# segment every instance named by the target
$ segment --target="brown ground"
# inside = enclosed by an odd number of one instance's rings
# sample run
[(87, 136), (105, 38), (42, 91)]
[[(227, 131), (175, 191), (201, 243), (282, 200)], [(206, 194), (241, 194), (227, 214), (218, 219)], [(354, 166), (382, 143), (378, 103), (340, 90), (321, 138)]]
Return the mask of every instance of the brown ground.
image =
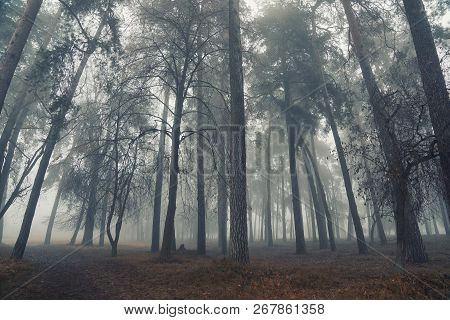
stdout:
[[(61, 245), (48, 247), (32, 246), (28, 248), (23, 262), (15, 262), (8, 259), (10, 247), (0, 245), (0, 296), (9, 299), (439, 299), (450, 297), (450, 240), (440, 236), (439, 240), (426, 239), (426, 245), (430, 258), (429, 264), (407, 266), (407, 272), (400, 273), (389, 260), (372, 251), (368, 256), (356, 255), (356, 243), (338, 242), (338, 253), (314, 249), (318, 244), (309, 243), (307, 256), (297, 256), (293, 254), (293, 244), (283, 245), (279, 243), (273, 248), (268, 249), (260, 245), (251, 248), (252, 263), (248, 267), (241, 268), (220, 257), (214, 252), (208, 252), (208, 257), (199, 257), (191, 252), (176, 255), (173, 262), (164, 264), (159, 262), (156, 255), (151, 255), (144, 246), (130, 245), (119, 247), (119, 257), (111, 258), (109, 249), (72, 247)], [(385, 247), (374, 246), (376, 250), (393, 259), (395, 246), (393, 242)], [(68, 257), (55, 264), (59, 259), (71, 253)]]

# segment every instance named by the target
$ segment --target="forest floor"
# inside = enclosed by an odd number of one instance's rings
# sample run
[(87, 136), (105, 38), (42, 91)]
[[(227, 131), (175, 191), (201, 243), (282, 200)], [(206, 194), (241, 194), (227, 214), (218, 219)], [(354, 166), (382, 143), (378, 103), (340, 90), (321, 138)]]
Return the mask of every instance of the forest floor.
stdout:
[(28, 246), (23, 262), (11, 261), (8, 257), (12, 247), (0, 245), (0, 297), (10, 299), (443, 299), (450, 297), (450, 239), (443, 237), (424, 238), (430, 260), (428, 264), (408, 265), (404, 273), (394, 266), (395, 242), (391, 240), (384, 248), (376, 244), (368, 255), (361, 256), (356, 253), (356, 244), (352, 242), (338, 241), (338, 251), (334, 253), (327, 250), (317, 250), (318, 243), (308, 243), (308, 255), (294, 255), (294, 243), (278, 243), (271, 249), (258, 244), (251, 247), (251, 265), (241, 268), (221, 257), (214, 251), (208, 251), (206, 258), (198, 256), (192, 251), (175, 254), (172, 262), (164, 264), (158, 261), (158, 256), (150, 254), (144, 244), (127, 244), (119, 247), (119, 257), (111, 258), (109, 248), (88, 248), (59, 245), (48, 246), (34, 245)]

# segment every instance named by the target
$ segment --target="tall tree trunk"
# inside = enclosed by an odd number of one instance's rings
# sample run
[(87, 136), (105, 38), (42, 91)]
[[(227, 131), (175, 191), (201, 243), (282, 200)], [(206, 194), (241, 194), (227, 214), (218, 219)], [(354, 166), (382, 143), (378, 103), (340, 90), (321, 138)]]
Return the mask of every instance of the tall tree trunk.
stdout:
[(281, 163), (282, 168), (281, 179), (281, 201), (282, 221), (282, 228), (283, 242), (287, 242), (286, 231), (286, 213), (285, 194), (284, 166), (285, 162), (283, 157), (281, 157)]
[[(324, 113), (331, 128), (335, 143), (339, 161), (342, 173), (351, 215), (356, 233), (359, 254), (364, 254), (368, 252), (367, 246), (365, 242), (364, 234), (355, 199), (347, 162), (335, 119), (332, 110), (329, 93), (328, 94), (327, 83), (323, 68), (322, 60), (318, 52), (313, 52), (313, 59), (315, 59), (315, 63), (318, 67), (319, 76), (323, 86), (323, 105)], [(313, 17), (313, 23), (312, 27), (314, 38), (316, 37), (316, 29), (315, 20)], [(314, 45), (312, 51), (316, 51)]]
[(171, 161), (170, 163), (168, 207), (166, 217), (161, 250), (160, 257), (163, 261), (170, 259), (174, 243), (176, 203), (177, 199), (179, 155), (181, 131), (182, 114), (184, 101), (184, 89), (185, 79), (183, 79), (181, 84), (177, 84), (177, 88), (176, 103), (172, 131)]
[(155, 253), (159, 251), (160, 239), (161, 208), (162, 190), (163, 182), (164, 166), (164, 162), (165, 146), (167, 121), (168, 117), (168, 112), (170, 100), (170, 86), (165, 86), (164, 101), (160, 137), (158, 149), (156, 168), (156, 174), (155, 191), (153, 207), (152, 237), (151, 252)]
[[(286, 124), (288, 136), (288, 147), (289, 163), (291, 182), (292, 200), (292, 204), (295, 228), (296, 242), (296, 254), (302, 254), (306, 253), (306, 247), (304, 235), (304, 230), (299, 186), (297, 168), (296, 150), (297, 140), (297, 125), (293, 122), (289, 111), (292, 104), (292, 101), (290, 91), (290, 85), (287, 80), (284, 82), (285, 96), (285, 110)], [(292, 226), (292, 219), (291, 224)]]
[[(346, 14), (354, 44), (353, 49), (358, 58), (363, 76), (373, 109), (373, 114), (378, 133), (383, 151), (386, 157), (390, 172), (392, 187), (392, 193), (394, 201), (394, 215), (396, 220), (398, 253), (399, 258), (402, 265), (408, 260), (415, 262), (424, 262), (428, 260), (418, 228), (417, 220), (410, 205), (410, 197), (405, 169), (401, 158), (401, 154), (392, 123), (388, 118), (388, 114), (385, 103), (384, 97), (377, 83), (373, 72), (368, 60), (369, 54), (363, 44), (359, 26), (349, 0), (341, 0)], [(415, 253), (411, 255), (408, 253)]]
[(426, 220), (424, 224), (425, 226), (425, 230), (427, 235), (429, 236), (433, 235), (432, 234), (431, 226), (429, 220)]
[(309, 199), (308, 203), (309, 203), (310, 210), (311, 224), (312, 234), (312, 238), (313, 242), (316, 242), (318, 240), (317, 237), (316, 218), (315, 220), (316, 214), (315, 216), (315, 211), (312, 194), (311, 189), (308, 193)]
[(80, 211), (75, 229), (73, 234), (69, 243), (71, 246), (75, 245), (79, 230), (80, 230), (85, 213), (86, 200), (84, 199), (83, 198), (83, 203)]
[(317, 224), (319, 239), (319, 249), (327, 249), (328, 245), (327, 230), (325, 216), (323, 212), (321, 212), (320, 207), (319, 198), (317, 194), (317, 190), (310, 164), (308, 160), (307, 162), (307, 158), (304, 158), (304, 165), (307, 176), (308, 182), (310, 187), (311, 195), (312, 196), (315, 210), (315, 215)]
[(265, 149), (266, 177), (266, 205), (265, 220), (266, 218), (265, 225), (265, 231), (267, 244), (269, 247), (273, 247), (273, 241), (272, 218), (272, 208), (271, 185), (271, 143), (270, 138), (271, 140), (271, 135), (270, 120), (269, 122), (269, 127), (267, 133)]
[(245, 113), (244, 88), (241, 37), (239, 7), (239, 0), (229, 0), (229, 62), (231, 105), (230, 137), (232, 142), (230, 146), (230, 255), (232, 259), (241, 264), (245, 264), (249, 263), (249, 258), (247, 228), (246, 179), (246, 144), (245, 139), (246, 133), (245, 128), (246, 124)]
[(102, 161), (98, 155), (94, 155), (92, 158), (90, 177), (91, 177), (89, 184), (89, 197), (87, 210), (86, 217), (85, 227), (82, 242), (83, 245), (93, 245), (93, 236), (95, 224), (95, 220), (97, 209), (97, 190), (99, 179), (99, 172), (101, 165)]
[(29, 35), (42, 4), (43, 0), (28, 0), (24, 13), (19, 22), (6, 50), (4, 57), (0, 65), (0, 113), (1, 113), (9, 87), (19, 62), (24, 48), (27, 42)]
[(351, 241), (353, 237), (353, 229), (352, 218), (350, 213), (349, 211), (347, 218), (347, 241)]
[(341, 238), (340, 218), (339, 211), (338, 213), (337, 203), (334, 191), (333, 192), (333, 209), (335, 217), (335, 222), (336, 238), (339, 239)]
[(61, 197), (62, 192), (65, 179), (65, 173), (64, 173), (59, 183), (58, 188), (53, 205), (48, 224), (44, 243), (46, 245), (50, 245), (52, 232), (58, 208)]
[[(227, 165), (226, 160), (227, 156), (226, 147), (226, 138), (227, 130), (221, 130), (228, 125), (227, 114), (226, 114), (228, 106), (225, 101), (222, 110), (219, 111), (218, 122), (219, 127), (217, 131), (217, 151), (218, 155), (217, 164), (217, 188), (218, 192), (217, 199), (218, 225), (218, 235), (219, 247), (223, 255), (227, 255), (227, 219), (228, 201), (227, 178)], [(226, 77), (228, 74), (228, 70), (224, 70), (221, 83), (221, 89), (223, 92), (227, 92)]]
[(424, 5), (422, 0), (403, 0), (406, 15), (409, 23), (421, 74), (425, 94), (427, 98), (430, 116), (436, 139), (439, 152), (439, 157), (442, 169), (447, 196), (447, 202), (450, 202), (450, 102), (447, 88), (442, 70), (438, 53), (435, 44), (431, 28)]
[(311, 164), (314, 171), (315, 176), (319, 194), (323, 205), (324, 212), (326, 217), (328, 233), (330, 243), (330, 247), (332, 251), (336, 251), (336, 246), (334, 233), (332, 219), (328, 205), (324, 188), (320, 176), (318, 169), (316, 160), (315, 155), (311, 154), (306, 144), (302, 147), (304, 154), (304, 161), (308, 161), (308, 158)]
[[(105, 241), (105, 237), (106, 219), (108, 208), (108, 202), (109, 194), (107, 189), (103, 197), (101, 212), (100, 225), (99, 243), (99, 247), (104, 247)], [(108, 181), (110, 180), (109, 178)]]
[(222, 133), (218, 131), (218, 155), (219, 153), (218, 161), (217, 184), (218, 194), (217, 198), (218, 222), (218, 230), (219, 246), (223, 255), (227, 255), (227, 217), (228, 197), (226, 177), (225, 146), (225, 141)]
[(367, 228), (368, 232), (367, 235), (369, 238), (371, 243), (373, 240), (370, 236), (372, 227), (370, 226), (372, 226), (371, 221), (372, 223), (372, 217), (370, 205), (367, 203), (366, 202), (365, 207), (367, 223)]
[(440, 234), (437, 224), (436, 220), (434, 215), (433, 214), (432, 218), (434, 230), (435, 234), (438, 235)]
[(253, 209), (250, 194), (249, 196), (248, 187), (247, 189), (247, 203), (248, 207), (247, 209), (248, 213), (248, 217), (249, 227), (248, 226), (249, 232), (249, 242), (254, 242), (253, 227)]
[(264, 239), (264, 226), (265, 218), (264, 220), (266, 209), (266, 203), (264, 202), (263, 201), (261, 205), (260, 220), (260, 239), (263, 243)]
[(379, 205), (379, 201), (376, 194), (373, 177), (371, 172), (366, 158), (364, 156), (364, 166), (369, 186), (369, 190), (373, 206), (373, 213), (375, 217), (375, 221), (377, 228), (379, 238), (382, 245), (386, 244), (387, 240), (386, 236), (382, 222)]
[[(55, 146), (59, 138), (60, 132), (64, 125), (66, 114), (70, 107), (77, 88), (82, 75), (90, 57), (96, 48), (91, 46), (85, 54), (78, 68), (76, 73), (71, 80), (69, 87), (62, 97), (55, 102), (55, 109), (59, 110), (57, 114), (53, 117), (50, 130), (46, 140), (46, 145), (42, 157), (33, 185), (18, 238), (14, 247), (11, 257), (17, 259), (22, 259), (28, 239), (32, 223), (47, 169)], [(105, 25), (106, 21), (102, 21), (100, 24), (94, 37), (93, 46), (99, 38)]]
[[(204, 110), (203, 106), (204, 100), (203, 87), (203, 76), (202, 65), (200, 65), (197, 75), (199, 84), (197, 90), (197, 141), (197, 208), (198, 212), (197, 219), (197, 253), (201, 255), (206, 255), (206, 219), (205, 196), (204, 166), (204, 140), (202, 131), (204, 126)], [(200, 51), (199, 56), (203, 55)]]
[(348, 167), (344, 151), (337, 127), (334, 117), (332, 113), (331, 107), (328, 101), (328, 96), (326, 93), (325, 104), (324, 104), (328, 120), (328, 122), (331, 126), (334, 138), (342, 173), (344, 179), (344, 183), (345, 187), (351, 215), (354, 226), (355, 231), (357, 240), (358, 250), (360, 254), (366, 254), (368, 250), (365, 240), (364, 233), (361, 222), (356, 203), (354, 195)]

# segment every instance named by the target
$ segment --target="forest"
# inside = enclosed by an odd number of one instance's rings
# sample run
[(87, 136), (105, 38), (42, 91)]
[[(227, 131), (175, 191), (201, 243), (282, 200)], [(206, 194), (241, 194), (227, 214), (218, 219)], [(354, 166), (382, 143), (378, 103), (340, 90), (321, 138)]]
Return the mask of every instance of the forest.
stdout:
[(446, 0), (13, 0), (0, 0), (0, 299), (450, 299), (450, 2)]

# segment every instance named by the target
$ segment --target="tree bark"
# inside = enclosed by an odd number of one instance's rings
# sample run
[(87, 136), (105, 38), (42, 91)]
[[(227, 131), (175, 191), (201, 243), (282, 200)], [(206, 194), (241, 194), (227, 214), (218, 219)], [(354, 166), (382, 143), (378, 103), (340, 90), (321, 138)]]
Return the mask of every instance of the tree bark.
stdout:
[(165, 151), (166, 129), (167, 125), (168, 113), (170, 101), (170, 87), (166, 85), (164, 96), (164, 102), (162, 118), (160, 137), (158, 149), (156, 168), (156, 174), (155, 191), (153, 207), (152, 237), (151, 250), (152, 253), (155, 253), (159, 251), (160, 241), (161, 202), (162, 196), (163, 177), (164, 171), (164, 157)]
[(246, 175), (246, 144), (245, 139), (246, 133), (245, 128), (246, 124), (245, 113), (244, 88), (241, 37), (239, 7), (239, 0), (229, 0), (229, 62), (231, 105), (230, 137), (231, 141), (230, 150), (230, 255), (233, 260), (241, 264), (249, 264), (249, 258), (247, 230)]
[(432, 218), (434, 230), (435, 234), (438, 235), (440, 234), (437, 224), (436, 220), (434, 215), (433, 214)]
[(253, 210), (252, 203), (251, 199), (249, 195), (248, 188), (247, 190), (247, 202), (248, 208), (247, 206), (248, 215), (248, 219), (249, 227), (248, 225), (249, 235), (249, 242), (252, 243), (254, 242), (253, 225)]
[(283, 242), (287, 242), (286, 229), (286, 213), (285, 194), (285, 188), (284, 171), (284, 167), (285, 163), (283, 157), (281, 157), (282, 172), (281, 175), (281, 201), (282, 221), (282, 230)]
[(311, 168), (310, 163), (306, 157), (304, 157), (304, 165), (313, 201), (315, 210), (315, 216), (317, 224), (319, 239), (319, 249), (328, 249), (328, 243), (326, 221), (325, 215), (320, 209), (319, 196), (318, 198), (316, 184), (314, 178)]
[(86, 201), (87, 200), (83, 199), (83, 203), (80, 211), (76, 226), (73, 234), (69, 243), (71, 246), (75, 245), (79, 230), (80, 230), (82, 222), (84, 217)]
[[(198, 212), (197, 219), (197, 253), (204, 256), (206, 253), (206, 219), (205, 196), (204, 166), (204, 140), (203, 135), (204, 117), (203, 102), (204, 104), (203, 83), (203, 76), (202, 65), (200, 65), (197, 75), (198, 79), (197, 98), (197, 170), (197, 208)], [(200, 51), (199, 56), (203, 55)]]
[(225, 255), (227, 254), (227, 203), (228, 198), (226, 176), (225, 149), (225, 143), (224, 138), (221, 132), (218, 132), (218, 164), (217, 183), (218, 195), (217, 199), (218, 217), (218, 230), (219, 246), (222, 254)]
[(310, 162), (312, 166), (316, 180), (319, 193), (320, 197), (322, 201), (323, 207), (327, 221), (328, 233), (330, 244), (331, 251), (336, 251), (336, 246), (334, 233), (332, 219), (328, 205), (324, 188), (320, 176), (318, 169), (316, 160), (311, 153), (307, 145), (304, 145), (302, 149), (304, 153), (304, 160)]
[(449, 96), (438, 53), (435, 44), (431, 28), (424, 5), (422, 0), (403, 0), (405, 11), (410, 27), (422, 79), (424, 89), (427, 99), (430, 116), (438, 147), (440, 160), (447, 197), (447, 202), (450, 202), (450, 103)]
[(265, 232), (267, 244), (271, 248), (273, 245), (273, 241), (272, 218), (272, 208), (271, 185), (271, 140), (270, 142), (271, 137), (271, 133), (270, 120), (269, 122), (269, 127), (267, 133), (265, 149), (266, 175), (266, 200), (265, 223)]
[(53, 205), (48, 224), (44, 243), (46, 245), (50, 245), (52, 232), (58, 208), (62, 193), (65, 178), (65, 174), (64, 173), (59, 183), (57, 192)]
[(24, 13), (19, 21), (15, 31), (6, 50), (3, 60), (0, 64), (0, 113), (2, 111), (7, 93), (16, 69), (20, 60), (21, 56), (38, 13), (41, 7), (43, 0), (28, 0)]
[(168, 205), (163, 236), (163, 240), (160, 255), (161, 260), (165, 261), (169, 260), (171, 256), (171, 252), (174, 241), (176, 204), (177, 199), (179, 154), (180, 145), (181, 127), (182, 114), (184, 101), (184, 83), (185, 79), (183, 79), (181, 84), (177, 85), (177, 92), (173, 126), (172, 133), (171, 160), (170, 164), (169, 187)]
[[(105, 192), (102, 203), (102, 211), (100, 221), (100, 226), (99, 243), (99, 247), (104, 247), (105, 241), (106, 215), (107, 217), (108, 205), (109, 192), (108, 188)], [(106, 180), (109, 181), (110, 179)]]
[(365, 171), (368, 181), (369, 187), (369, 191), (370, 193), (373, 206), (373, 211), (375, 218), (375, 223), (377, 227), (378, 234), (381, 244), (384, 245), (388, 242), (386, 236), (382, 222), (382, 218), (380, 212), (379, 203), (375, 190), (373, 178), (366, 158), (364, 158), (364, 165)]
[[(288, 144), (289, 162), (291, 181), (292, 203), (296, 240), (296, 254), (306, 254), (306, 246), (305, 242), (302, 212), (298, 179), (296, 152), (296, 140), (297, 132), (296, 125), (292, 122), (288, 111), (286, 111), (286, 124), (288, 132)], [(288, 110), (291, 104), (289, 85), (285, 86), (285, 92), (286, 110)], [(291, 227), (292, 225), (292, 219), (291, 221)]]
[(83, 235), (82, 244), (86, 246), (93, 246), (93, 236), (95, 224), (95, 220), (97, 209), (97, 189), (99, 181), (99, 172), (102, 163), (103, 157), (96, 154), (92, 156), (91, 163), (91, 167), (89, 187), (89, 196), (84, 233)]

